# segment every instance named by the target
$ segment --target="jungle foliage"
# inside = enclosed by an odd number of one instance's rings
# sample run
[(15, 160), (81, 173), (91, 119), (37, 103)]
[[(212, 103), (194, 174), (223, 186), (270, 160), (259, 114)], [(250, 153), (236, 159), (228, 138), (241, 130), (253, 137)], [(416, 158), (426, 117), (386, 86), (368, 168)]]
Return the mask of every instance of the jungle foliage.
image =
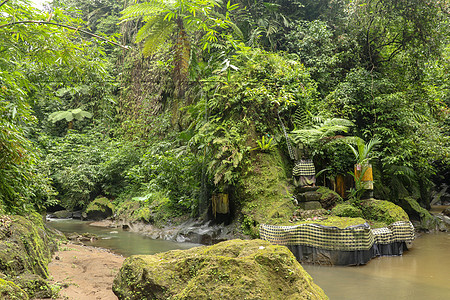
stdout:
[[(389, 200), (411, 196), (425, 206), (429, 204), (429, 194), (438, 173), (449, 169), (449, 92), (448, 75), (450, 54), (448, 24), (449, 5), (447, 1), (284, 0), (258, 1), (179, 0), (175, 1), (90, 1), (54, 0), (46, 12), (29, 7), (27, 0), (10, 0), (1, 4), (0, 31), (0, 198), (4, 211), (21, 211), (33, 206), (41, 209), (58, 201), (62, 206), (84, 208), (100, 194), (120, 202), (138, 197), (154, 200), (152, 195), (163, 195), (169, 210), (195, 215), (203, 212), (212, 193), (238, 191), (244, 177), (252, 172), (252, 162), (259, 152), (279, 151), (285, 159), (289, 157), (292, 140), (333, 120), (341, 120), (346, 127), (315, 139), (311, 145), (316, 166), (330, 180), (351, 170), (354, 162), (351, 150), (342, 143), (327, 143), (331, 139), (349, 134), (366, 140), (376, 139), (381, 142), (374, 151), (373, 160), (377, 196)], [(27, 20), (48, 21), (84, 29), (127, 45), (126, 50), (85, 34), (62, 27), (22, 23)], [(79, 110), (86, 116), (70, 121), (70, 114)], [(302, 127), (304, 115), (311, 119), (308, 126)], [(283, 128), (292, 135), (286, 139)]]

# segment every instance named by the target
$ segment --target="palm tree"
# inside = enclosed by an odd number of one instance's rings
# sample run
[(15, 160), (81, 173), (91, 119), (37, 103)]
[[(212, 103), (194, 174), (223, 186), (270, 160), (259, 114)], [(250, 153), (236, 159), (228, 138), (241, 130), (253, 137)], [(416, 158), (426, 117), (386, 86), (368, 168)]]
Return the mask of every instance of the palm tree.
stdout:
[[(174, 79), (176, 87), (176, 93), (180, 96), (182, 96), (186, 87), (188, 75), (192, 41), (195, 33), (202, 33), (201, 42), (203, 49), (210, 47), (212, 43), (217, 42), (220, 34), (220, 30), (231, 27), (237, 29), (227, 16), (223, 16), (215, 10), (221, 6), (221, 0), (149, 0), (149, 1), (133, 5), (126, 8), (123, 12), (122, 20), (126, 21), (135, 20), (141, 20), (145, 23), (138, 32), (136, 38), (137, 43), (143, 42), (143, 54), (148, 56), (164, 46), (170, 46), (170, 40), (175, 41), (173, 45), (174, 53)], [(236, 9), (237, 5), (231, 5), (228, 1), (227, 10), (230, 11)]]

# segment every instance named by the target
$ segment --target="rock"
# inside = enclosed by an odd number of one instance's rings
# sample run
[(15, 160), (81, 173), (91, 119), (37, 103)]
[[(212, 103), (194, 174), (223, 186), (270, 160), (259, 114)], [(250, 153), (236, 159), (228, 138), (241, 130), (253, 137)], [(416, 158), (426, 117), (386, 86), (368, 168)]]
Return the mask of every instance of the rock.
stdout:
[(102, 197), (100, 197), (91, 202), (87, 207), (85, 211), (87, 220), (96, 220), (96, 221), (104, 219), (112, 216), (114, 211), (114, 206), (109, 199)]
[(329, 210), (333, 208), (336, 204), (344, 202), (343, 201), (343, 200), (339, 194), (325, 187), (321, 187), (316, 191), (321, 195), (319, 200), (321, 204), (324, 209)]
[(72, 218), (72, 212), (68, 210), (60, 210), (62, 211), (57, 211), (52, 214), (57, 218), (61, 219), (65, 219)]
[(329, 213), (327, 211), (323, 209), (313, 210), (309, 210), (297, 209), (293, 214), (293, 215), (290, 219), (290, 221), (294, 222), (302, 220), (310, 219), (317, 218), (315, 219), (322, 218)]
[(98, 238), (95, 234), (89, 233), (77, 234), (79, 233), (73, 232), (75, 233), (70, 233), (67, 237), (68, 240), (72, 241), (76, 241), (80, 242), (89, 241), (91, 242), (98, 239)]
[[(442, 214), (438, 214), (436, 217), (440, 219), (445, 226), (450, 227), (450, 217), (447, 216)], [(445, 230), (440, 230), (443, 231)]]
[(337, 204), (331, 211), (332, 215), (338, 216), (341, 217), (351, 217), (353, 218), (360, 217), (364, 218), (362, 210), (348, 203), (343, 203), (341, 204)]
[(420, 205), (416, 200), (411, 197), (406, 197), (398, 200), (399, 205), (406, 211), (410, 218), (416, 220), (420, 221), (419, 226), (414, 226), (418, 229), (427, 231), (430, 230), (434, 230), (442, 225), (438, 224), (441, 222), (439, 220), (431, 215), (429, 211), (422, 207)]
[(361, 202), (361, 209), (365, 218), (367, 219), (384, 223), (387, 225), (391, 224), (397, 221), (409, 221), (408, 214), (399, 206), (389, 201), (372, 199), (368, 199)]
[(314, 187), (314, 190), (307, 190), (297, 189), (297, 194), (294, 196), (297, 201), (297, 205), (306, 210), (314, 210), (323, 208), (330, 209), (336, 205), (336, 203), (342, 202), (342, 198), (336, 193), (325, 187)]
[(306, 201), (319, 201), (321, 197), (321, 194), (317, 192), (306, 192), (304, 196)]
[(445, 202), (449, 195), (446, 192), (448, 188), (448, 185), (444, 184), (443, 184), (439, 187), (440, 189), (438, 192), (434, 191), (432, 197), (431, 202), (430, 200), (430, 205), (435, 205), (438, 203), (440, 203)]
[(72, 214), (72, 218), (76, 219), (80, 219), (84, 218), (82, 216), (82, 212), (80, 211), (73, 211)]
[(43, 225), (42, 218), (39, 214), (35, 213), (29, 215), (25, 218), (21, 216), (11, 216), (11, 223), (7, 226), (1, 226), (0, 231), (4, 234), (0, 241), (0, 272), (7, 274), (9, 276), (16, 276), (26, 272), (37, 274), (45, 278), (48, 276), (47, 265), (51, 260), (53, 251), (56, 250), (56, 243), (51, 237), (49, 233)]
[(0, 298), (2, 299), (15, 300), (28, 300), (29, 298), (26, 292), (24, 291), (19, 287), (15, 284), (13, 282), (2, 279), (0, 279)]
[(322, 209), (322, 206), (320, 202), (318, 201), (308, 201), (304, 202), (299, 202), (298, 206), (303, 209), (306, 210), (315, 210)]
[[(34, 297), (35, 292), (48, 292), (48, 286), (45, 282), (48, 276), (48, 271), (47, 267), (52, 258), (52, 255), (57, 246), (55, 237), (64, 239), (64, 237), (46, 228), (42, 220), (42, 216), (36, 213), (30, 213), (26, 217), (18, 216), (2, 216), (0, 230), (0, 273), (5, 275), (7, 279), (12, 281), (21, 288), (29, 293), (29, 297)], [(27, 299), (27, 297), (16, 298), (19, 299)], [(0, 298), (2, 299), (17, 299), (11, 298)], [(0, 295), (4, 295), (1, 291)]]
[(225, 228), (227, 227), (222, 224), (211, 224), (211, 221), (206, 222), (199, 222), (195, 221), (191, 222), (187, 222), (183, 224), (178, 232), (174, 236), (176, 241), (181, 242), (189, 242), (201, 244), (208, 245), (214, 244), (218, 242), (223, 241), (227, 238), (222, 235), (222, 232), (226, 231)]
[(322, 290), (315, 284), (290, 251), (284, 246), (271, 245), (269, 242), (260, 240), (231, 240), (208, 247), (204, 246), (185, 250), (178, 250), (152, 255), (146, 255), (132, 256), (126, 259), (113, 284), (113, 290), (119, 299), (232, 299), (328, 299)]
[(442, 211), (442, 214), (448, 217), (450, 217), (450, 207), (448, 207)]

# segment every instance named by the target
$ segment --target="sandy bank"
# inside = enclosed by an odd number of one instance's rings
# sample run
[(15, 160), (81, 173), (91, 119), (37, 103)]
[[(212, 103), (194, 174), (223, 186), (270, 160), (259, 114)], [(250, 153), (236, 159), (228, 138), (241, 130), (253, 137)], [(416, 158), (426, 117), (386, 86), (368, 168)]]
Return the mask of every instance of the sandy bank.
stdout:
[(112, 290), (113, 279), (118, 272), (125, 258), (121, 256), (114, 254), (105, 249), (96, 248), (69, 243), (60, 246), (60, 250), (56, 252), (51, 263), (48, 265), (51, 281), (51, 283), (62, 286), (59, 299), (94, 300), (108, 300), (117, 299)]

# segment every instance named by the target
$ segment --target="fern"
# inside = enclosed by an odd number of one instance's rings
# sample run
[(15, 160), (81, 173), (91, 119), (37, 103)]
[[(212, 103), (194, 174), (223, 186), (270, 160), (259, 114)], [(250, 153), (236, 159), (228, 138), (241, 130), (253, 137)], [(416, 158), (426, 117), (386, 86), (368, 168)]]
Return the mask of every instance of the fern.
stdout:
[(307, 110), (303, 107), (298, 107), (294, 115), (294, 123), (295, 127), (299, 129), (304, 128), (310, 125), (311, 124), (309, 116)]
[(162, 1), (150, 0), (150, 1), (129, 6), (124, 10), (122, 12), (123, 16), (120, 18), (123, 22), (131, 20), (135, 20), (140, 19), (146, 16), (152, 16), (160, 13), (164, 10), (168, 8), (166, 4), (165, 6)]
[(325, 138), (329, 138), (335, 136), (337, 133), (342, 132), (346, 133), (353, 124), (353, 123), (347, 120), (343, 119), (333, 118), (335, 119), (327, 119), (322, 122), (311, 127), (292, 131), (291, 133), (293, 140), (297, 143), (302, 143), (311, 146), (315, 145), (321, 140), (325, 141)]
[[(139, 31), (137, 36), (138, 42), (145, 40), (143, 47), (143, 55), (147, 56), (155, 52), (163, 45), (168, 41), (170, 36), (174, 33), (175, 28), (176, 24), (163, 22), (162, 21), (158, 22), (158, 20), (162, 20), (163, 16), (158, 16), (158, 18), (155, 18), (154, 23), (148, 23), (142, 27)], [(147, 28), (147, 24), (150, 24)]]

